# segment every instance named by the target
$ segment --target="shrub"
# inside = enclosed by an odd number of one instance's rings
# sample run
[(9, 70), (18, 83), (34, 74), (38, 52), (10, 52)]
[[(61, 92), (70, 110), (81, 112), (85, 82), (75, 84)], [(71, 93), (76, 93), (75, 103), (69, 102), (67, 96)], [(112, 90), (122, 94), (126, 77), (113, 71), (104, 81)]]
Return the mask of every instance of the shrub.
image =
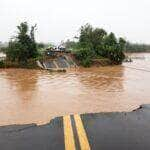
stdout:
[(91, 59), (87, 58), (81, 61), (81, 65), (85, 67), (90, 67), (92, 62)]
[(79, 59), (80, 64), (84, 66), (85, 67), (90, 67), (92, 61), (91, 61), (94, 56), (94, 52), (91, 50), (87, 48), (82, 49), (84, 48), (81, 49), (75, 52), (75, 56), (78, 61)]

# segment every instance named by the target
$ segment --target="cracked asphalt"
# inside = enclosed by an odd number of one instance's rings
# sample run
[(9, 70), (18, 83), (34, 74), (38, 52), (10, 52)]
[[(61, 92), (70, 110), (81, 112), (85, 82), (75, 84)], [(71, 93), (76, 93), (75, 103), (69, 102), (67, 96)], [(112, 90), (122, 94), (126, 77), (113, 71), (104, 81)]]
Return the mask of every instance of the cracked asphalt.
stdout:
[(75, 150), (90, 150), (88, 149), (95, 150), (140, 150), (150, 150), (150, 105), (141, 105), (138, 109), (131, 112), (122, 112), (104, 113), (73, 115), (64, 116), (56, 118), (50, 121), (50, 123), (44, 125), (38, 126), (35, 124), (22, 125), (18, 125), (0, 126), (0, 150)]

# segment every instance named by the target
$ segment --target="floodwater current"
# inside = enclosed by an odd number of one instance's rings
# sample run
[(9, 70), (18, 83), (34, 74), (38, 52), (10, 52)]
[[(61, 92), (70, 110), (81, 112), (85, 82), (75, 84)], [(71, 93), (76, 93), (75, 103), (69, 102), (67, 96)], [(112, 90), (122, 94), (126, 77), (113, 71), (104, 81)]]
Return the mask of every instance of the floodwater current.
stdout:
[(64, 73), (53, 73), (48, 71), (42, 70), (14, 69), (0, 69), (0, 125), (19, 124), (25, 124), (32, 123), (43, 124), (49, 122), (52, 118), (63, 115), (69, 114), (84, 113), (105, 112), (128, 111), (134, 110), (142, 104), (150, 103), (150, 54), (146, 53), (141, 53), (139, 54), (130, 54), (133, 58), (133, 62), (129, 63), (125, 63), (120, 66), (115, 66), (103, 67), (95, 68), (95, 67), (84, 69), (86, 68), (81, 68), (74, 70), (70, 70)]

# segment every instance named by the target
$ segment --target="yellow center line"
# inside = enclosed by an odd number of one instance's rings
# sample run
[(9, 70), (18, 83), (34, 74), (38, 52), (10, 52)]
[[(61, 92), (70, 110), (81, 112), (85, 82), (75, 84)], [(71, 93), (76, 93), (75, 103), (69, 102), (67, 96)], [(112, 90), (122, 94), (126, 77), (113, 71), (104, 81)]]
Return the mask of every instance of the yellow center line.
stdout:
[(64, 138), (65, 142), (65, 150), (75, 150), (75, 144), (74, 139), (73, 132), (71, 124), (71, 120), (69, 115), (63, 117), (64, 131), (64, 136), (65, 140)]
[(79, 139), (81, 150), (90, 150), (90, 147), (86, 134), (82, 121), (80, 117), (81, 116), (77, 114), (75, 115), (74, 116), (76, 126)]

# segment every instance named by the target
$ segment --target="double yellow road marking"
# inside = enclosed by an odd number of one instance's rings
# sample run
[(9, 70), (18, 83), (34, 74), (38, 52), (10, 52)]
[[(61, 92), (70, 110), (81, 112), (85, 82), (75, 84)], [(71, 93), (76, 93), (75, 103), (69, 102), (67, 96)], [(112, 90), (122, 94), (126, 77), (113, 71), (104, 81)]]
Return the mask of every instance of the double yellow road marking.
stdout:
[[(65, 148), (67, 150), (76, 150), (75, 145), (74, 135), (73, 132), (71, 123), (71, 119), (70, 116), (65, 116), (63, 117), (64, 127), (64, 132)], [(74, 118), (76, 127), (79, 140), (81, 150), (90, 150), (90, 147), (86, 134), (82, 121), (80, 117), (80, 115), (74, 115)]]
[(66, 150), (75, 150), (75, 144), (74, 140), (73, 131), (72, 129), (70, 116), (65, 116), (63, 117), (64, 127), (64, 133), (65, 147)]
[(81, 150), (90, 150), (89, 142), (88, 141), (85, 130), (84, 131), (84, 127), (81, 119), (79, 115), (74, 115), (74, 117), (76, 125), (78, 135), (80, 144)]

